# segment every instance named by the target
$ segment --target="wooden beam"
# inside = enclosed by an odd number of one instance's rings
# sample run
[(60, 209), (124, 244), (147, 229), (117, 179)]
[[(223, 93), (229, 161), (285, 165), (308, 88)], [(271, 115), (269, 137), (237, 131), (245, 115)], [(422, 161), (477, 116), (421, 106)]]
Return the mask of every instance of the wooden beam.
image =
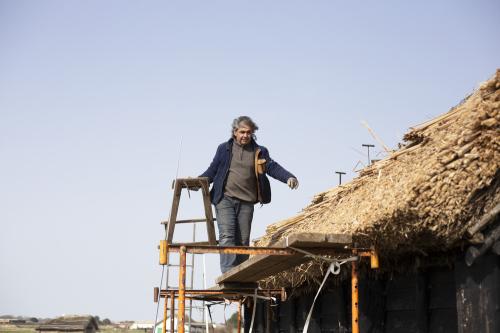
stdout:
[(473, 246), (469, 247), (466, 252), (465, 260), (468, 266), (472, 265), (476, 259), (486, 253), (494, 244), (500, 237), (500, 225), (497, 225), (486, 237), (484, 243), (479, 249)]
[(500, 212), (500, 203), (495, 206), (495, 207), (485, 214), (482, 217), (477, 223), (468, 229), (466, 233), (469, 238), (471, 238), (475, 233), (479, 231), (491, 222)]

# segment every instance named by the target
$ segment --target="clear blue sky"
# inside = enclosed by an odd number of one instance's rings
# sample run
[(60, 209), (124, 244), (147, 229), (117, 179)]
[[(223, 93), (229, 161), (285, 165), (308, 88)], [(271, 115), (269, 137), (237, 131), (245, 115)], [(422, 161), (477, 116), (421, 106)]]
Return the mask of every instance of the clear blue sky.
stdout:
[[(90, 1), (0, 1), (0, 313), (49, 317), (67, 313), (90, 313), (113, 319), (154, 319), (152, 289), (160, 279), (156, 246), (164, 234), (159, 222), (167, 218), (171, 200), (170, 182), (175, 178), (181, 138), (182, 142), (179, 176), (196, 176), (208, 166), (218, 144), (228, 138), (231, 120), (239, 115), (249, 115), (259, 124), (258, 141), (269, 148), (272, 157), (299, 177), (300, 190), (291, 192), (285, 185), (273, 180), (273, 203), (257, 209), (251, 237), (262, 235), (268, 224), (293, 215), (307, 205), (314, 194), (337, 185), (336, 169), (348, 172), (348, 178), (354, 177), (353, 166), (366, 157), (359, 153), (362, 143), (375, 143), (361, 123), (365, 119), (388, 146), (395, 147), (409, 127), (444, 113), (495, 72), (500, 64), (500, 3), (496, 1)], [(181, 207), (181, 217), (201, 217), (200, 201), (194, 198)], [(219, 273), (217, 257), (209, 258), (209, 286)], [(189, 240), (189, 230), (178, 230), (176, 240)]]

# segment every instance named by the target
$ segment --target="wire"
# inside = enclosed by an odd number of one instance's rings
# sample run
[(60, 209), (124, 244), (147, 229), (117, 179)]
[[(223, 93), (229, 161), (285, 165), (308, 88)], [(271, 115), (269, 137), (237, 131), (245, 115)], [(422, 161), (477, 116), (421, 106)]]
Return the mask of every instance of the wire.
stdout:
[(177, 179), (178, 177), (178, 175), (180, 167), (181, 154), (182, 148), (182, 136), (181, 136), (179, 144), (179, 149), (177, 165), (176, 176), (175, 178)]
[[(180, 165), (181, 154), (182, 148), (182, 135), (180, 140), (179, 147), (179, 151), (177, 165), (175, 180), (176, 181), (177, 181)], [(156, 326), (158, 318), (159, 309), (160, 303), (160, 301), (157, 302), (154, 324), (152, 329), (152, 333), (155, 333)], [(166, 265), (162, 265), (162, 269), (160, 283), (159, 288), (160, 294), (161, 296), (161, 291), (165, 269), (165, 266), (168, 266), (168, 264)], [(165, 233), (164, 240), (167, 240), (167, 231), (165, 228)], [(172, 333), (175, 329), (171, 327), (171, 331)], [(171, 212), (171, 208), (170, 207), (169, 215), (170, 217)], [(167, 302), (166, 298), (164, 298), (164, 302)], [(166, 283), (168, 289), (168, 282), (167, 280)], [(168, 273), (167, 275), (167, 279), (168, 281)]]
[[(160, 301), (157, 302), (157, 303), (155, 319), (154, 324), (152, 329), (152, 333), (156, 333), (155, 332), (157, 321), (159, 309)], [(159, 289), (161, 295), (161, 289), (163, 280), (164, 272), (164, 267), (166, 266), (163, 266), (161, 276)], [(164, 298), (165, 303), (166, 302), (166, 298)], [(161, 297), (160, 298), (161, 300)]]
[(211, 304), (207, 304), (206, 306), (208, 310), (208, 313), (210, 318), (210, 322), (213, 327), (213, 320), (210, 307), (213, 305)]

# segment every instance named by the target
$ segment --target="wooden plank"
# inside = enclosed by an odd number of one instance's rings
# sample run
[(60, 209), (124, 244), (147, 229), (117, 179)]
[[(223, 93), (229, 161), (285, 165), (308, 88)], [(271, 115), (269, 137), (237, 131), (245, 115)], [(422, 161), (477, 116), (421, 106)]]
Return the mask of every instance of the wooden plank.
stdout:
[(246, 261), (217, 278), (215, 283), (228, 282), (256, 282), (268, 276), (273, 275), (311, 259), (305, 257), (301, 254), (291, 256), (287, 256), (285, 261), (283, 257), (278, 255), (265, 255), (253, 256)]
[[(301, 233), (299, 234), (292, 234), (289, 238), (281, 241), (277, 244), (284, 247), (287, 242), (289, 246), (297, 248), (305, 249), (313, 247), (316, 248), (320, 247), (325, 248), (336, 248), (340, 249), (352, 243), (352, 235), (331, 234), (309, 233)], [(246, 282), (247, 281), (257, 281), (262, 279), (263, 272), (265, 272), (266, 277), (280, 272), (303, 263), (311, 259), (298, 255), (289, 257), (285, 260), (279, 256), (268, 255), (265, 259), (261, 256), (263, 262), (261, 262), (252, 269), (248, 268), (243, 275)]]
[[(231, 280), (238, 281), (251, 281), (253, 282), (258, 281), (251, 278), (256, 275), (261, 271), (266, 271), (273, 265), (277, 263), (272, 260), (266, 260), (262, 261), (262, 257), (266, 257), (268, 255), (260, 255), (258, 256), (252, 256), (246, 261), (239, 265), (245, 265), (246, 269), (235, 272)], [(261, 262), (257, 265), (254, 265), (253, 262)], [(256, 267), (259, 266), (259, 268)]]
[(398, 333), (420, 333), (416, 319), (414, 311), (410, 310), (399, 310), (397, 311), (389, 311), (386, 313), (386, 317), (385, 332)]
[[(352, 235), (348, 234), (333, 234), (311, 233), (295, 233), (288, 236), (288, 246), (296, 247), (301, 248), (314, 247), (337, 248), (341, 248), (352, 244)], [(287, 242), (286, 238), (277, 243), (282, 246), (286, 246)]]
[(488, 254), (480, 258), (469, 268), (462, 260), (458, 260), (455, 265), (455, 276), (457, 305), (458, 333), (485, 332), (500, 332), (500, 318), (499, 314), (500, 304), (500, 262), (497, 255), (492, 254)]
[[(345, 289), (340, 286), (336, 286), (333, 290), (325, 291), (320, 295), (317, 303), (316, 304), (320, 313), (321, 332), (348, 332), (348, 328), (350, 323), (348, 319), (347, 308), (348, 301), (346, 297)], [(309, 296), (313, 298), (313, 295)]]
[[(258, 256), (254, 256), (245, 261), (236, 267), (223, 274), (216, 279), (216, 283), (229, 282), (255, 282), (259, 280), (248, 279), (247, 276), (249, 275), (253, 277), (257, 275), (260, 271), (265, 278), (263, 272), (273, 271), (268, 269), (271, 266), (279, 261), (271, 259), (276, 256), (269, 255), (260, 255)], [(291, 259), (291, 256), (288, 256), (287, 259)]]
[(258, 265), (251, 271), (245, 272), (242, 278), (246, 281), (258, 281), (264, 278), (278, 273), (295, 266), (296, 266), (301, 264), (311, 259), (303, 257), (289, 257), (285, 260), (282, 258), (274, 256), (276, 257), (271, 260), (266, 260), (266, 265), (267, 266), (263, 267), (263, 263)]
[[(297, 266), (312, 259), (303, 256), (296, 256), (286, 257), (286, 259), (276, 256), (271, 260), (268, 259), (269, 263), (266, 269), (259, 264), (255, 267), (254, 274), (245, 274), (245, 280), (250, 281), (258, 281), (266, 277), (279, 273), (283, 271)], [(265, 275), (263, 278), (262, 275)], [(262, 267), (261, 269), (258, 268)]]
[(295, 308), (295, 304), (296, 298), (290, 299), (285, 302), (280, 303), (279, 310), (279, 332), (286, 333), (296, 333), (297, 330), (295, 320), (296, 311)]
[(415, 287), (413, 288), (404, 289), (398, 288), (388, 288), (387, 303), (386, 305), (387, 311), (415, 311), (416, 307), (415, 291)]
[[(312, 305), (314, 294), (305, 294), (297, 297), (296, 307), (295, 320), (297, 327), (298, 331), (302, 331), (304, 328), (306, 319)], [(321, 311), (320, 307), (316, 305), (313, 310), (310, 318), (309, 327), (310, 332), (321, 332)]]
[[(216, 283), (231, 282), (255, 282), (267, 277), (296, 266), (310, 259), (301, 254), (297, 254), (292, 256), (287, 256), (285, 261), (281, 255), (265, 255), (253, 256), (248, 260), (238, 266), (223, 274), (216, 279)], [(309, 233), (297, 233), (291, 235), (275, 244), (274, 247), (292, 247), (307, 250), (309, 248), (325, 248), (339, 251), (344, 254), (347, 248), (352, 244), (352, 235), (331, 234)]]
[(429, 328), (429, 332), (458, 332), (457, 319), (457, 314), (456, 310), (449, 308), (445, 309), (444, 307), (439, 309), (434, 309), (430, 311), (428, 315), (429, 318), (428, 323)]
[(430, 311), (437, 309), (452, 309), (456, 311), (457, 301), (456, 303), (455, 277), (454, 272), (448, 268), (439, 267), (428, 270), (428, 288), (429, 292), (428, 307)]
[(427, 285), (427, 281), (426, 277), (423, 273), (419, 272), (416, 277), (415, 300), (415, 306), (417, 326), (417, 331), (421, 333), (428, 333), (428, 308)]
[[(386, 301), (387, 287), (385, 281), (381, 279), (377, 279), (361, 278), (358, 283), (359, 295), (359, 325), (362, 332), (385, 332), (384, 328), (385, 324), (385, 317)], [(344, 321), (346, 327), (348, 322), (350, 325), (350, 314), (346, 313), (344, 315)], [(345, 293), (345, 289), (340, 285), (335, 288), (341, 295)], [(346, 295), (341, 299), (344, 299), (343, 303), (346, 308), (350, 298)], [(340, 308), (339, 311), (343, 311)], [(347, 328), (345, 331), (348, 332)]]

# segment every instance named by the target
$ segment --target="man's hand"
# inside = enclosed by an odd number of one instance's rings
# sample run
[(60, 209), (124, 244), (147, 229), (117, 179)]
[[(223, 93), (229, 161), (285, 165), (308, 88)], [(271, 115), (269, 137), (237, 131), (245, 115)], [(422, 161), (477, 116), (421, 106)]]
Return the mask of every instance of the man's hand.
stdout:
[(299, 185), (299, 183), (297, 179), (292, 177), (287, 180), (287, 185), (292, 189), (297, 189)]

